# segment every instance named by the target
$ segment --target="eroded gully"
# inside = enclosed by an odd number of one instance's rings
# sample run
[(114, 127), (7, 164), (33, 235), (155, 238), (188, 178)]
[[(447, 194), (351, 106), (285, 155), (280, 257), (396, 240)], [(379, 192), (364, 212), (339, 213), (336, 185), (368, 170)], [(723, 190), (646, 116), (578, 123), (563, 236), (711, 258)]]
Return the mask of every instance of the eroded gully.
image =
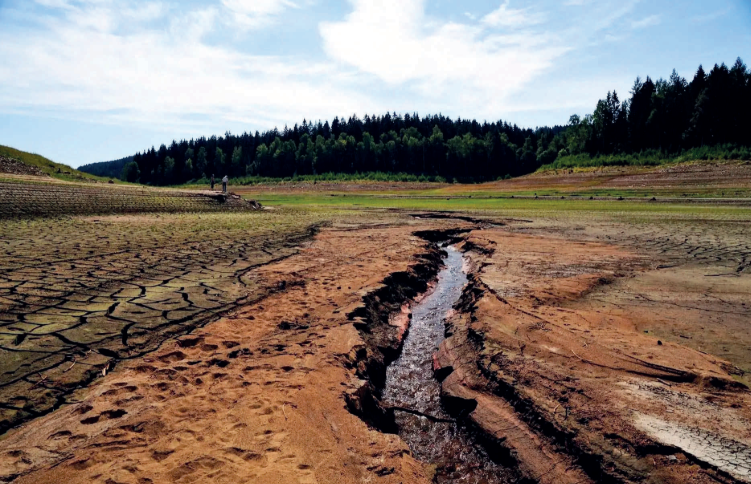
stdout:
[(441, 405), (440, 384), (434, 377), (432, 365), (432, 356), (444, 338), (444, 321), (448, 313), (459, 298), (467, 281), (467, 276), (463, 269), (463, 255), (450, 245), (446, 250), (448, 254), (444, 261), (445, 266), (440, 272), (434, 290), (413, 307), (410, 327), (400, 355), (387, 369), (386, 382), (382, 394), (383, 404), (393, 408), (399, 435), (406, 441), (417, 459), (436, 466), (435, 483), (494, 484), (507, 483), (513, 480), (512, 471), (494, 462), (476, 440), (473, 434), (455, 420)]

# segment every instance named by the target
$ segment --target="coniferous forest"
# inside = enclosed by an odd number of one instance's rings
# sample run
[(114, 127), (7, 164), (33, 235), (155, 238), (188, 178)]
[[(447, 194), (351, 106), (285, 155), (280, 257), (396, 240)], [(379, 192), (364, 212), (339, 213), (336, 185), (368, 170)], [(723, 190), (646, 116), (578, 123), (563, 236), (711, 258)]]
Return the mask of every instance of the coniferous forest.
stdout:
[(449, 180), (478, 181), (530, 173), (545, 165), (554, 167), (605, 164), (651, 163), (677, 156), (749, 159), (751, 142), (751, 72), (739, 58), (733, 66), (716, 65), (707, 73), (701, 66), (690, 81), (673, 72), (668, 80), (636, 79), (629, 98), (622, 100), (614, 91), (598, 102), (593, 113), (582, 118), (574, 114), (567, 125), (526, 129), (500, 121), (492, 123), (434, 115), (428, 116), (390, 114), (311, 122), (307, 120), (293, 126), (269, 131), (178, 141), (134, 155), (133, 160), (122, 168), (121, 177), (125, 180), (157, 185), (178, 184), (214, 175), (236, 177), (285, 177), (331, 173), (360, 174), (369, 172), (402, 173)]

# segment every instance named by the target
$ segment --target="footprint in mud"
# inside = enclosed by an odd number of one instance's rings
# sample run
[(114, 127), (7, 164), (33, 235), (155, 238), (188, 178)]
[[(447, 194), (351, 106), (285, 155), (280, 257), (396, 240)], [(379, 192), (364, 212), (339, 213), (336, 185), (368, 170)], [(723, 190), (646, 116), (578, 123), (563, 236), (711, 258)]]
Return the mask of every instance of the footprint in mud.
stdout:
[(72, 412), (77, 415), (82, 415), (87, 413), (93, 409), (93, 406), (92, 406), (88, 404), (82, 404)]
[(142, 373), (153, 373), (157, 371), (157, 370), (154, 366), (148, 365), (140, 365), (135, 368), (135, 372)]
[(201, 336), (195, 337), (187, 337), (177, 340), (177, 345), (183, 348), (188, 348), (196, 346), (205, 339)]
[(223, 368), (227, 367), (230, 363), (229, 361), (216, 358), (214, 358), (208, 362), (208, 366), (216, 366), (222, 368)]
[(158, 462), (160, 462), (168, 458), (170, 455), (174, 453), (174, 450), (170, 450), (160, 451), (154, 450), (151, 455), (152, 459)]
[(186, 357), (186, 355), (180, 351), (175, 351), (158, 357), (158, 359), (164, 363), (172, 363), (184, 360)]
[(232, 447), (225, 449), (226, 453), (240, 458), (246, 461), (254, 461), (256, 462), (261, 461), (265, 461), (265, 457), (263, 455), (253, 451), (244, 449), (237, 447)]
[(254, 354), (248, 348), (244, 348), (242, 349), (233, 351), (228, 354), (228, 358), (233, 359), (237, 358), (241, 356), (251, 356)]
[(172, 385), (166, 382), (160, 382), (153, 385), (152, 384), (152, 388), (156, 389), (157, 391), (164, 392), (169, 391), (172, 386)]
[(114, 410), (108, 410), (101, 413), (100, 415), (110, 420), (122, 418), (123, 416), (127, 414), (127, 411), (121, 409), (118, 409)]
[(60, 440), (64, 439), (69, 438), (72, 436), (72, 432), (66, 430), (64, 431), (60, 431), (53, 434), (48, 437), (48, 440)]
[(208, 352), (213, 352), (217, 350), (218, 350), (218, 345), (212, 344), (204, 344), (200, 346), (201, 351)]
[(225, 463), (215, 458), (208, 456), (203, 456), (191, 461), (183, 464), (169, 472), (170, 477), (175, 481), (177, 481), (186, 476), (201, 471), (212, 471), (224, 466)]
[(96, 463), (89, 459), (82, 459), (70, 463), (69, 466), (70, 467), (76, 470), (81, 471), (85, 470), (95, 465), (95, 464)]
[(102, 396), (118, 396), (124, 394), (132, 393), (138, 390), (138, 387), (133, 385), (128, 385), (127, 383), (123, 383), (128, 386), (122, 386), (123, 382), (119, 384), (114, 386), (120, 386), (117, 388), (111, 389), (106, 391), (102, 393)]

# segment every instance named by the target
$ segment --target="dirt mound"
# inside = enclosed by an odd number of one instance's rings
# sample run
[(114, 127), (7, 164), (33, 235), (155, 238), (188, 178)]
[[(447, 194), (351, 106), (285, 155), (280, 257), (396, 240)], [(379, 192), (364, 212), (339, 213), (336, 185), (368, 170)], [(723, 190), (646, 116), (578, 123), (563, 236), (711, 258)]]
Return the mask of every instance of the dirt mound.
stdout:
[(14, 159), (0, 156), (0, 173), (5, 173), (17, 175), (27, 175), (45, 177), (49, 177), (43, 171), (36, 167), (26, 164)]

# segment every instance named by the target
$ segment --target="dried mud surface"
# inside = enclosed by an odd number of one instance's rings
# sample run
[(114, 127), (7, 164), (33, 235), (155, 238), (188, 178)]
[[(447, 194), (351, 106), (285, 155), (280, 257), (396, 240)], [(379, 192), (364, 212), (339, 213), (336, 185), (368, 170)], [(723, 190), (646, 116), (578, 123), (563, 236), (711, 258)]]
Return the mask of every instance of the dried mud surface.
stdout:
[[(739, 377), (743, 372), (727, 360), (680, 343), (660, 340), (653, 330), (667, 331), (655, 317), (672, 322), (688, 338), (703, 339), (705, 317), (723, 318), (734, 297), (739, 322), (748, 323), (751, 313), (739, 302), (751, 292), (751, 281), (741, 269), (733, 272), (733, 285), (721, 285), (703, 274), (720, 272), (745, 260), (745, 244), (733, 244), (733, 237), (713, 245), (711, 238), (693, 239), (676, 231), (653, 243), (660, 246), (661, 257), (634, 244), (634, 239), (646, 236), (635, 231), (615, 245), (619, 233), (611, 228), (583, 236), (560, 226), (554, 236), (542, 228), (526, 228), (535, 235), (492, 229), (472, 233), (466, 244), (476, 272), (450, 325), (451, 337), (442, 345), (438, 365), (452, 371), (442, 386), (447, 396), (478, 402), (470, 420), (516, 456), (521, 472), (537, 482), (705, 482), (749, 480), (747, 456), (751, 449), (751, 396)], [(727, 303), (702, 308), (700, 315), (684, 317), (693, 309), (688, 307), (677, 313), (670, 297), (693, 302), (695, 292), (710, 293)], [(655, 295), (648, 310), (632, 311), (631, 306), (642, 307), (643, 297), (632, 286), (653, 284), (646, 293)], [(723, 334), (715, 334), (714, 345), (729, 345), (734, 321)], [(662, 256), (676, 264), (653, 267)], [(605, 235), (609, 243), (588, 240)]]
[[(288, 251), (255, 266), (249, 274), (257, 300), (243, 300), (214, 322), (122, 362), (104, 377), (71, 395), (64, 406), (8, 432), (0, 443), (0, 479), (22, 483), (274, 483), (435, 482), (436, 468), (419, 461), (395, 432), (393, 412), (380, 402), (377, 388), (385, 378), (387, 365), (397, 357), (409, 320), (408, 302), (426, 289), (438, 266), (430, 231), (461, 228), (450, 234), (465, 253), (469, 283), (447, 321), (446, 338), (432, 360), (445, 406), (485, 447), (484, 451), (513, 468), (513, 473), (534, 482), (694, 483), (751, 482), (751, 403), (746, 370), (751, 362), (745, 329), (751, 320), (748, 223), (717, 220), (672, 220), (627, 223), (610, 219), (536, 218), (477, 224), (476, 218), (422, 218), (368, 213), (369, 223), (333, 224), (308, 241), (266, 249)], [(216, 244), (216, 256), (203, 245), (181, 261), (215, 257), (227, 295), (242, 284), (232, 266), (253, 260), (256, 238), (236, 242), (237, 232)], [(24, 271), (43, 281), (22, 297), (55, 298), (54, 294), (33, 294), (53, 281), (60, 255), (45, 255), (38, 266), (18, 255), (25, 251), (6, 246), (2, 267)], [(148, 266), (159, 265), (165, 254), (144, 239), (131, 253), (151, 254)], [(43, 237), (35, 243), (67, 252), (97, 250)], [(47, 390), (46, 373), (29, 377), (29, 395)], [(156, 286), (182, 302), (180, 286)], [(17, 332), (5, 337), (3, 346), (13, 350)], [(155, 298), (154, 315), (170, 310)], [(110, 274), (123, 273), (121, 262), (112, 262)], [(109, 261), (97, 252), (81, 259)], [(96, 309), (106, 318), (110, 305)], [(85, 282), (88, 270), (74, 275)], [(195, 269), (204, 283), (205, 269)]]
[(116, 371), (90, 388), (82, 400), (34, 421), (9, 434), (3, 442), (0, 463), (3, 479), (19, 482), (103, 482), (132, 483), (161, 482), (341, 482), (429, 482), (429, 472), (412, 458), (407, 447), (397, 436), (370, 429), (346, 408), (345, 395), (355, 393), (366, 383), (359, 379), (353, 366), (364, 343), (347, 315), (363, 305), (363, 297), (379, 289), (383, 280), (397, 269), (407, 270), (426, 249), (428, 242), (413, 235), (410, 227), (322, 231), (313, 244), (296, 255), (258, 269), (258, 275), (276, 287), (285, 288), (254, 304), (249, 304), (205, 328), (169, 344), (143, 358), (121, 364)]
[(55, 225), (59, 232), (40, 237), (32, 225), (18, 223), (0, 243), (0, 403), (0, 432), (63, 405), (70, 394), (102, 373), (112, 369), (117, 361), (136, 359), (152, 351), (168, 338), (188, 332), (218, 318), (221, 314), (263, 297), (276, 289), (258, 278), (254, 271), (258, 267), (295, 254), (299, 245), (315, 234), (316, 226), (273, 233), (243, 235), (229, 240), (206, 234), (185, 237), (166, 224), (141, 228), (131, 220), (103, 219), (101, 223), (75, 223), (80, 239), (60, 237), (66, 231), (64, 222)]

